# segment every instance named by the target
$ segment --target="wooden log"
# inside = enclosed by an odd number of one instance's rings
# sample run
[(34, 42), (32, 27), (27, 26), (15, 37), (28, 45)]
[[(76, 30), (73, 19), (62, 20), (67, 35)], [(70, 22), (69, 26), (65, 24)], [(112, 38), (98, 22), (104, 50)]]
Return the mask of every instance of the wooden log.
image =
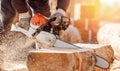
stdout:
[(50, 49), (46, 49), (42, 50), (44, 49), (37, 51), (30, 51), (29, 56), (28, 54), (28, 59), (27, 64), (29, 71), (93, 71), (94, 66), (95, 62), (95, 57), (93, 51), (86, 49), (64, 49), (56, 48), (52, 48)]
[(57, 48), (43, 49), (45, 50), (41, 49), (40, 51), (31, 51), (28, 56), (27, 66), (28, 66), (29, 71), (104, 71), (102, 70), (106, 71), (109, 71), (109, 67), (108, 69), (103, 69), (95, 66), (95, 55), (97, 55), (105, 59), (110, 63), (108, 64), (111, 64), (113, 60), (113, 51), (110, 45), (106, 45), (90, 44), (76, 44), (82, 48), (83, 49), (65, 49)]

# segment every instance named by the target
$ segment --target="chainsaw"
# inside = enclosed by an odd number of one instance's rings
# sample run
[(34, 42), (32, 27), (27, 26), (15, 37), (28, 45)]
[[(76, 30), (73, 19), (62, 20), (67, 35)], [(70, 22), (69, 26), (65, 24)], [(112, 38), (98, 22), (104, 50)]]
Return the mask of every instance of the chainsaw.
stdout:
[[(36, 26), (38, 27), (31, 25), (30, 27), (32, 28), (29, 28), (33, 31), (30, 31), (23, 29), (20, 27), (14, 24), (12, 24), (11, 29), (11, 31), (17, 31), (22, 33), (29, 37), (33, 37), (39, 41), (45, 44), (46, 44), (51, 47), (59, 48), (63, 49), (61, 48), (66, 48), (70, 49), (68, 48), (82, 49), (81, 47), (75, 45), (65, 41), (61, 40), (57, 35), (59, 35), (59, 30), (63, 29), (63, 30), (67, 29), (68, 25), (69, 27), (70, 19), (67, 17), (62, 17), (60, 23), (60, 24), (53, 26), (52, 27), (51, 22), (55, 21), (56, 20), (55, 16), (54, 18), (52, 18), (46, 21), (46, 23), (41, 26)], [(101, 68), (105, 69), (109, 68), (110, 65), (109, 65), (108, 61), (101, 57), (97, 55), (96, 56), (96, 63), (95, 65)]]

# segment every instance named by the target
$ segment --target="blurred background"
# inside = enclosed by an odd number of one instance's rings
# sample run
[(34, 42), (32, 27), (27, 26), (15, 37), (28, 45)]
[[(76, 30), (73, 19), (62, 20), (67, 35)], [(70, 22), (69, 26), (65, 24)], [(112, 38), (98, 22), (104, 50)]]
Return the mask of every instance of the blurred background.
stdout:
[(120, 0), (71, 0), (71, 2), (67, 12), (67, 15), (73, 20), (74, 24), (74, 26), (78, 28), (79, 31), (82, 38), (83, 42), (88, 43), (97, 43), (96, 39), (97, 33), (97, 32), (101, 26), (102, 26), (108, 23), (120, 23)]

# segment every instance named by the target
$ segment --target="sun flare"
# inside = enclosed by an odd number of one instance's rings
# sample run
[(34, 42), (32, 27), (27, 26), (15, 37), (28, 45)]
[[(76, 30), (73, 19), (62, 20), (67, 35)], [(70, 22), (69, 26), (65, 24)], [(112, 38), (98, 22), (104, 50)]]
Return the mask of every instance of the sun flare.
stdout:
[(120, 0), (100, 0), (100, 2), (106, 4), (110, 6), (112, 6), (116, 3), (120, 3)]

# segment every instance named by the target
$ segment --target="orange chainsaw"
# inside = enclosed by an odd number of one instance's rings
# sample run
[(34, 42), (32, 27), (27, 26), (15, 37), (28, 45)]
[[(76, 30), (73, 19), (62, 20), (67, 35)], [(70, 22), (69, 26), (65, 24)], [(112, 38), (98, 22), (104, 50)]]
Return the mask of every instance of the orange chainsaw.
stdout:
[[(64, 48), (68, 49), (66, 48), (70, 49), (68, 48), (83, 49), (80, 47), (75, 45), (64, 41), (58, 38), (56, 35), (59, 35), (59, 31), (62, 30), (68, 29), (66, 28), (68, 27), (70, 23), (70, 19), (67, 17), (62, 17), (59, 23), (59, 24), (56, 25), (54, 22), (56, 19), (56, 17), (49, 19), (39, 14), (34, 15), (31, 19), (31, 21), (30, 26), (28, 31), (21, 28), (16, 25), (13, 24), (11, 28), (12, 31), (17, 31), (22, 33), (29, 37), (33, 37), (39, 41), (40, 42), (44, 44), (46, 44), (51, 47), (51, 46), (57, 48)], [(96, 55), (96, 61), (95, 65), (102, 68), (106, 68), (105, 69), (109, 67), (109, 63), (105, 59), (100, 57), (101, 56)]]

